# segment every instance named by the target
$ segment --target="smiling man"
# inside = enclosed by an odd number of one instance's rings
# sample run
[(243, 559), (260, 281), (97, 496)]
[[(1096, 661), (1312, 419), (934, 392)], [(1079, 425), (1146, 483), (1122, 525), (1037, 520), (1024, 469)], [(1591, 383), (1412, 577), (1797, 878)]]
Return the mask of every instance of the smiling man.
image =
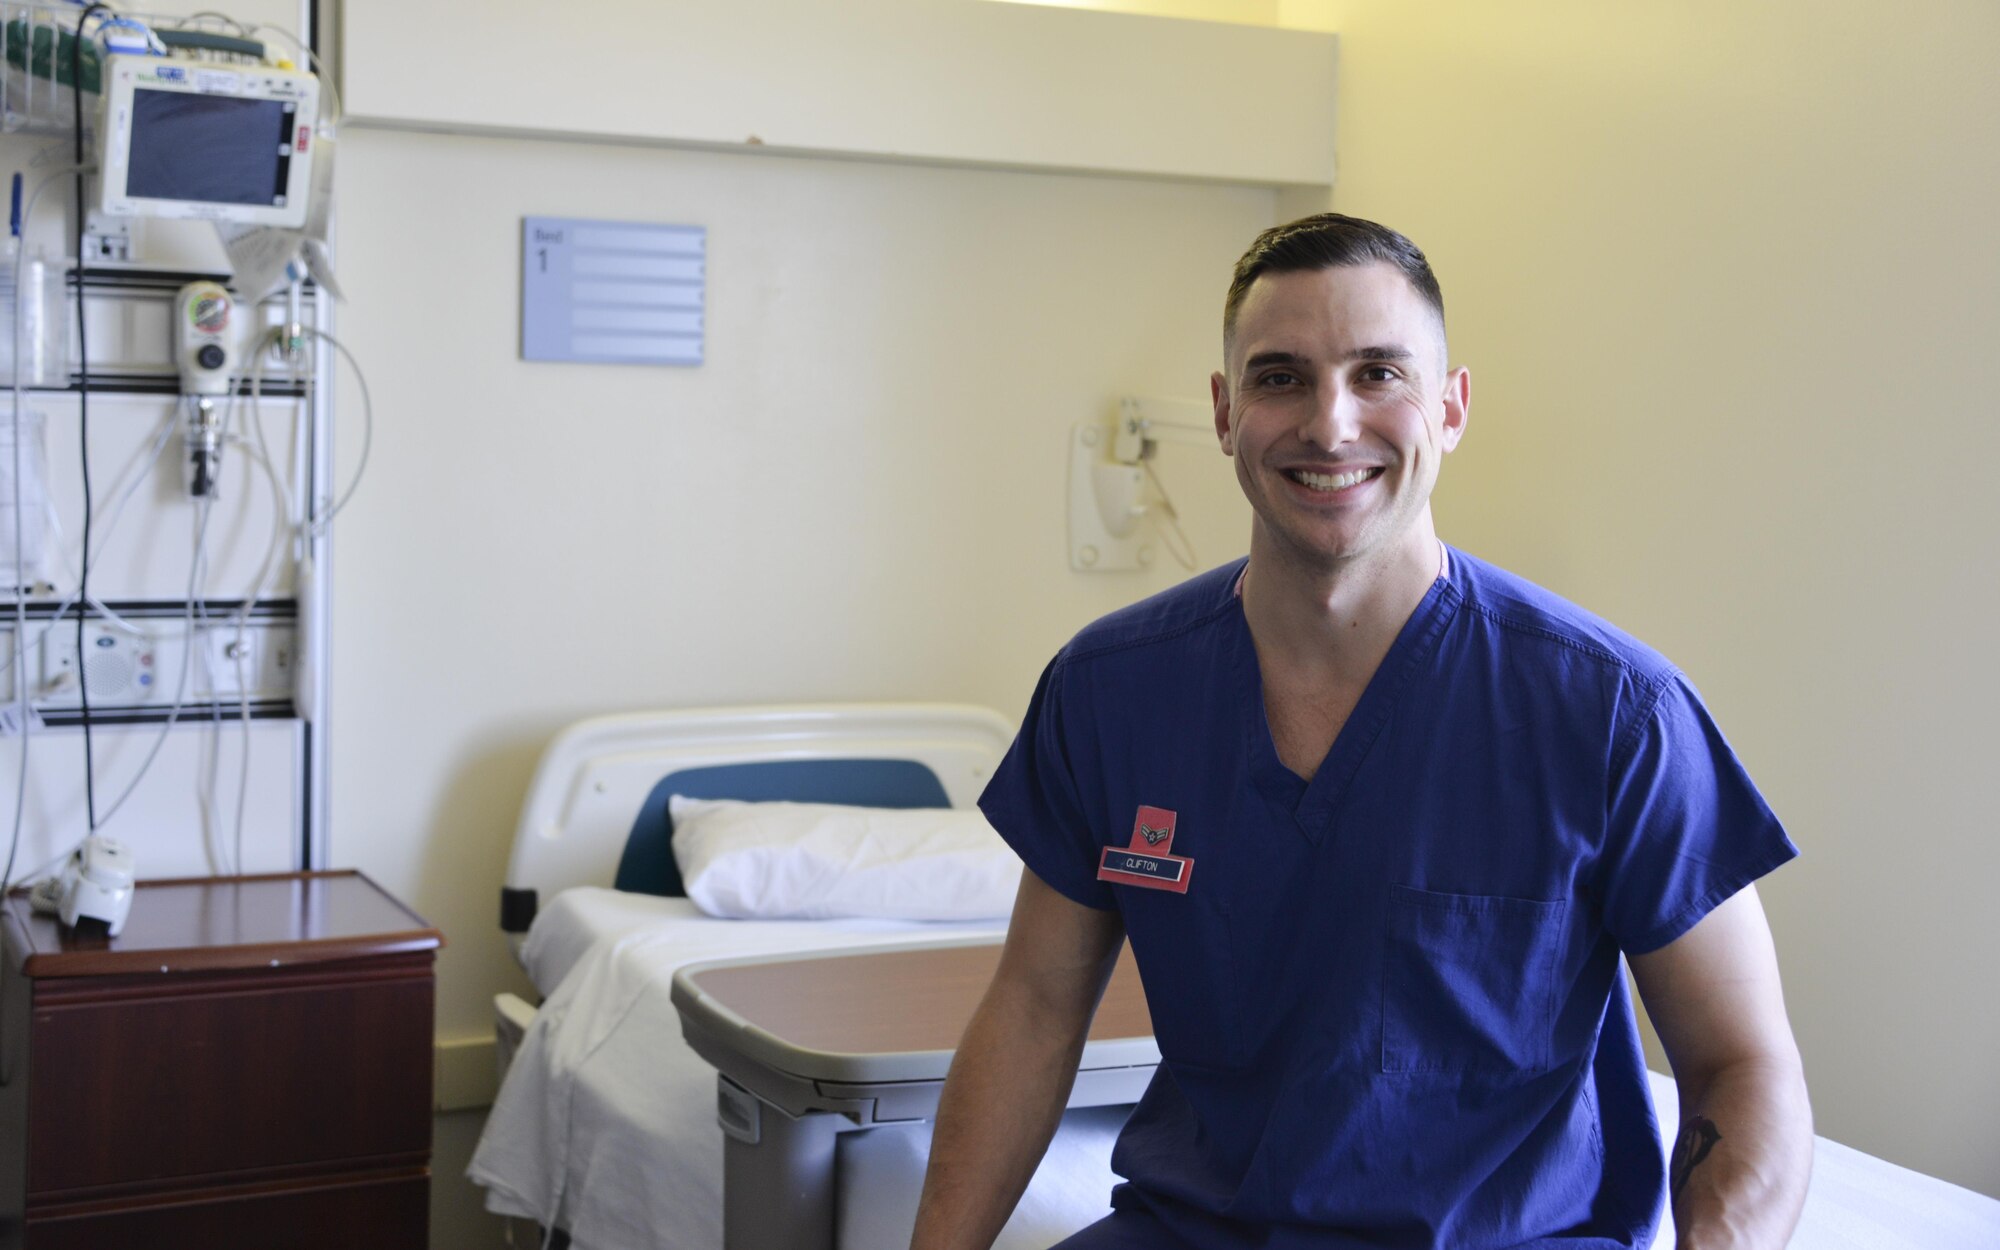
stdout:
[[(990, 1246), (1058, 1123), (1090, 1020), (1123, 940), (1132, 941), (1164, 1060), (1118, 1141), (1111, 1216), (1062, 1243), (1064, 1249), (1646, 1248), (1667, 1194), (1685, 1247), (1784, 1247), (1803, 1201), (1811, 1156), (1810, 1114), (1769, 933), (1751, 883), (1797, 853), (1688, 684), (1663, 657), (1595, 617), (1436, 538), (1428, 499), (1469, 418), (1469, 373), (1449, 367), (1440, 288), (1420, 250), (1384, 226), (1328, 213), (1265, 232), (1239, 262), (1224, 307), (1224, 370), (1212, 379), (1216, 434), (1254, 511), (1249, 556), (1086, 627), (1051, 662), (981, 807), (1027, 864), (999, 971), (961, 1045), (943, 1096), (914, 1250)], [(1666, 1048), (1685, 1115), (1670, 1169), (1662, 1159), (1623, 965), (1628, 965)]]

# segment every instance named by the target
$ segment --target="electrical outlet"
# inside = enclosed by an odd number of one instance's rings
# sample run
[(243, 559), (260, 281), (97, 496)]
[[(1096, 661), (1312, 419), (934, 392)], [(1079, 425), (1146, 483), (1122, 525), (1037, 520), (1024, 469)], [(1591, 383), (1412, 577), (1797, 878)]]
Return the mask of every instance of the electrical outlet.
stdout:
[(240, 630), (232, 626), (202, 630), (199, 635), (201, 650), (197, 653), (206, 663), (206, 673), (197, 675), (196, 687), (200, 696), (215, 698), (273, 698), (290, 696), (294, 663), (295, 639), (292, 629), (253, 624)]
[(200, 686), (204, 693), (215, 696), (235, 696), (258, 689), (260, 669), (261, 630), (226, 628), (202, 631), (203, 649), (200, 653), (205, 659), (206, 669)]

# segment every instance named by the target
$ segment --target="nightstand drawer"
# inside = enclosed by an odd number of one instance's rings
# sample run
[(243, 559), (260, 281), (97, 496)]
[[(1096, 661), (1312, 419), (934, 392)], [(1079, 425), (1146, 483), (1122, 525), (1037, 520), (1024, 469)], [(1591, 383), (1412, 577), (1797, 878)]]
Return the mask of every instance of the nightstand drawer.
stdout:
[(30, 1216), (27, 1243), (34, 1250), (103, 1250), (107, 1247), (146, 1247), (150, 1250), (212, 1250), (227, 1247), (255, 1247), (259, 1250), (424, 1250), (428, 1217), (428, 1181), (422, 1171), (403, 1175), (248, 1193), (226, 1193), (200, 1199), (144, 1207), (124, 1206), (50, 1216)]
[(429, 953), (415, 956), (269, 972), (106, 978), (38, 985), (32, 1023), (31, 1145), (27, 1182), (30, 1208), (85, 1190), (197, 1179), (218, 1184), (226, 1177), (331, 1161), (426, 1155), (430, 1141), (433, 978)]

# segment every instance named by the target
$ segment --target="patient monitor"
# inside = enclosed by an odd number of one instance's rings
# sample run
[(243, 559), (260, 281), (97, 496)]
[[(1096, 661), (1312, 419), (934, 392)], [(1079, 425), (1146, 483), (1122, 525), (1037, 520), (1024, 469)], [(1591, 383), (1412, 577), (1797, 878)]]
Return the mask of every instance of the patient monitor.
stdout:
[(100, 210), (109, 215), (189, 218), (296, 229), (307, 220), (320, 85), (314, 75), (292, 69), (136, 55), (108, 55), (100, 129)]

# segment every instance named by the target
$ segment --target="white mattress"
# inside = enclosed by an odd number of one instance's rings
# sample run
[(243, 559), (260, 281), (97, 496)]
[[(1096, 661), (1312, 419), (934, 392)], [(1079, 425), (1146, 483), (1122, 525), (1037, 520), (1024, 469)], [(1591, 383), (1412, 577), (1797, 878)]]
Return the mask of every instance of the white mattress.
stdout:
[[(715, 1118), (715, 1072), (686, 1047), (668, 993), (673, 972), (686, 963), (715, 958), (930, 940), (943, 936), (1002, 932), (1005, 924), (925, 924), (889, 921), (731, 921), (704, 917), (687, 902), (589, 888), (564, 891), (540, 913), (523, 948), (524, 963), (546, 999), (507, 1076), (469, 1170), (494, 1211), (567, 1227), (577, 1250), (670, 1246), (678, 1250), (720, 1250), (723, 1139)], [(1822, 1139), (1816, 1141), (1815, 1174), (1793, 1250), (1995, 1250), (2000, 1247), (2000, 1202)], [(1114, 1178), (1107, 1161), (1125, 1109), (1071, 1111), (1027, 1194), (996, 1246), (1003, 1250), (1040, 1250), (1105, 1213)], [(904, 1250), (930, 1139), (925, 1126), (841, 1134), (839, 1164), (843, 1195), (867, 1194), (867, 1201), (840, 1201), (840, 1250)], [(1673, 1082), (1655, 1074), (1652, 1090), (1663, 1126), (1677, 1124)], [(1673, 1246), (1670, 1222), (1655, 1245)]]

